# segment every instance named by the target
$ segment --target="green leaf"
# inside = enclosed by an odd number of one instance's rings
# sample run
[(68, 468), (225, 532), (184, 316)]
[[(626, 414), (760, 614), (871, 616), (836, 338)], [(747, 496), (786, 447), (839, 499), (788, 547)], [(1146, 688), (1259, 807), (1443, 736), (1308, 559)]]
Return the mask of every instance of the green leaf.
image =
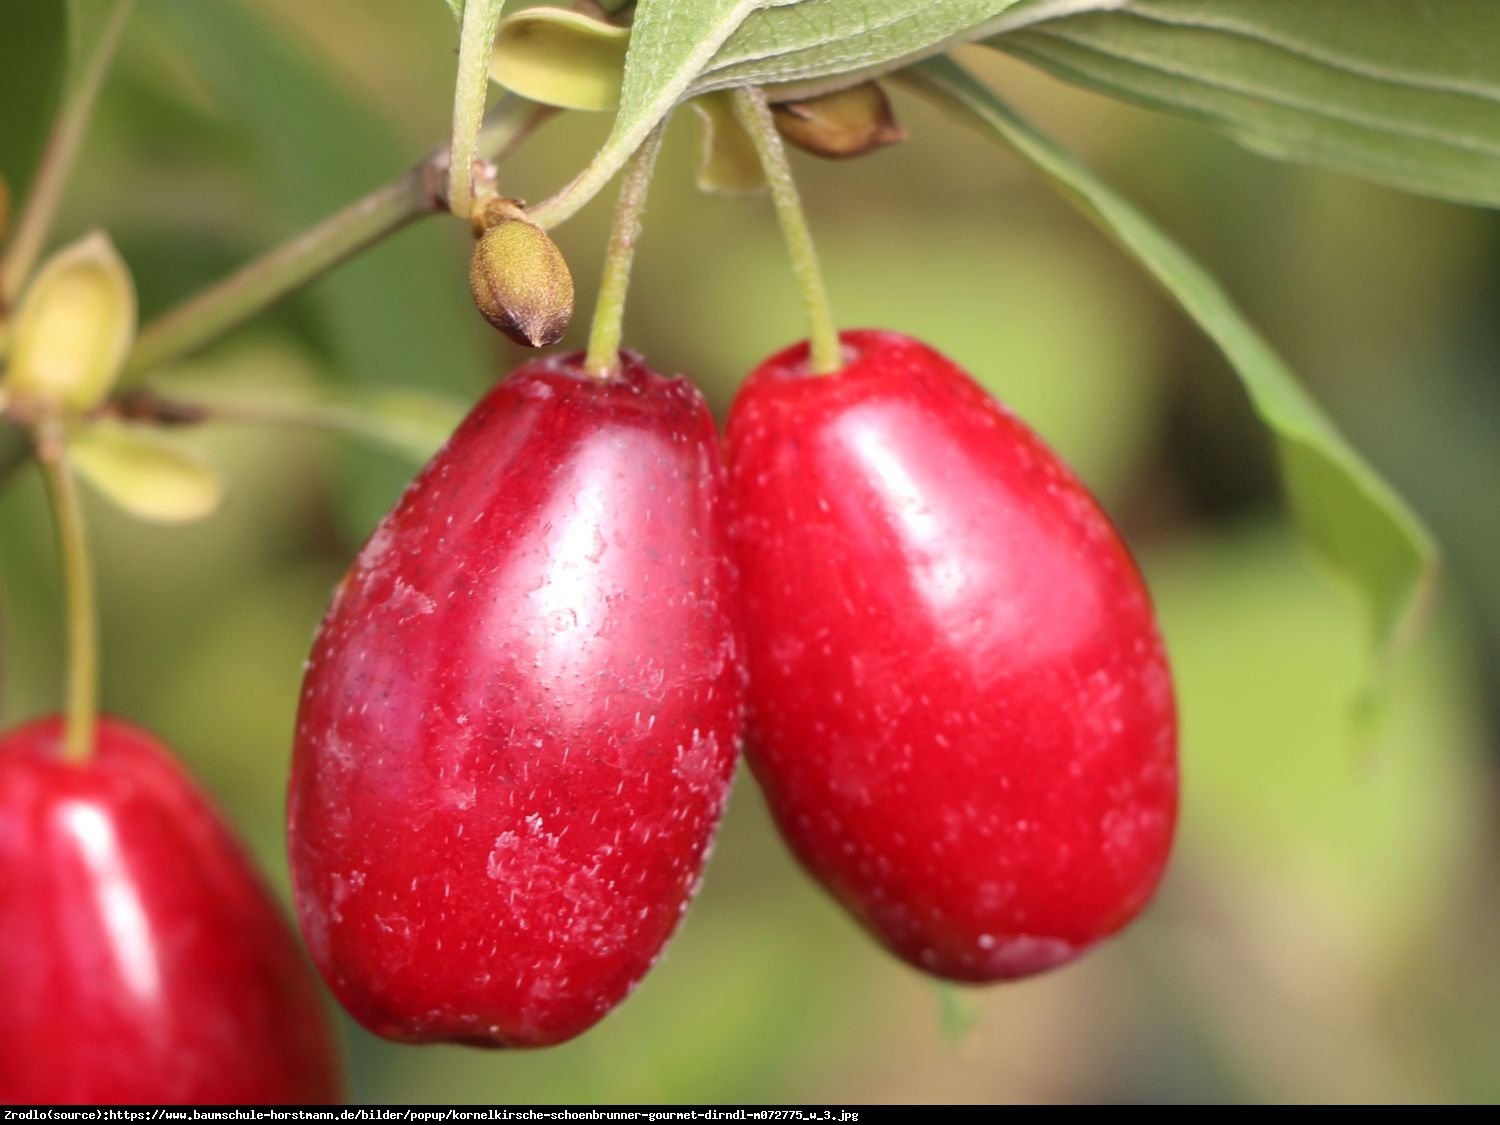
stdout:
[(630, 30), (577, 12), (559, 8), (541, 7), (518, 12), (502, 20), (497, 31), (490, 71), (491, 78), (500, 85), (531, 101), (563, 108), (596, 111), (617, 108)]
[(611, 132), (589, 166), (571, 183), (543, 221), (546, 226), (563, 221), (597, 194), (685, 95), (690, 85), (727, 38), (764, 0), (641, 0), (636, 6), (621, 85), (619, 108)]
[[(774, 99), (805, 98), (883, 74), (966, 42), (982, 39), (1075, 81), (1211, 123), (1262, 154), (1334, 167), (1421, 193), (1500, 206), (1500, 50), (1500, 7), (1491, 0), (1368, 0), (1351, 19), (1351, 0), (932, 0), (923, 4), (881, 0), (641, 0), (631, 35), (615, 129), (557, 217), (564, 218), (601, 188), (654, 126), (685, 96), (748, 85), (769, 86)], [(517, 55), (511, 64), (542, 100), (587, 99), (590, 108), (608, 107), (613, 80), (611, 58), (565, 43), (562, 27), (552, 25), (547, 50)]]
[(82, 477), (123, 510), (141, 519), (165, 523), (191, 522), (208, 516), (220, 506), (223, 498), (222, 480), (213, 466), (153, 430), (100, 420), (70, 432), (67, 442), (69, 455)]
[(907, 79), (918, 90), (1002, 141), (1054, 185), (1067, 199), (1134, 257), (1218, 345), (1239, 373), (1254, 409), (1273, 432), (1291, 512), (1305, 538), (1325, 561), (1357, 589), (1374, 627), (1378, 665), (1423, 604), (1435, 570), (1436, 550), (1423, 524), (1345, 441), (1267, 343), (1235, 307), (1214, 279), (1145, 217), (1068, 154), (1033, 129), (956, 63), (946, 59), (923, 62)]
[[(496, 81), (531, 99), (568, 108), (607, 109), (620, 104), (622, 83), (630, 87), (631, 116), (653, 124), (684, 95), (751, 85), (770, 85), (779, 99), (802, 98), (857, 83), (957, 45), (993, 34), (1001, 17), (1020, 0), (938, 0), (916, 5), (897, 0), (753, 0), (747, 3), (669, 0), (665, 3), (640, 3), (633, 32), (565, 9), (544, 7), (517, 13), (503, 21), (494, 74)], [(631, 78), (623, 79), (626, 40), (637, 54)], [(732, 31), (720, 47), (714, 44), (726, 27)]]
[(94, 232), (52, 255), (26, 289), (15, 317), (13, 355), (3, 386), (17, 395), (66, 410), (85, 411), (94, 408), (110, 394), (134, 339), (137, 323), (136, 291), (130, 274), (106, 233)]
[[(1134, 101), (1187, 115), (1226, 131), (1242, 144), (1272, 157), (1323, 165), (1424, 194), (1493, 206), (1500, 203), (1500, 5), (1488, 0), (1262, 0), (1130, 0), (1069, 6), (1062, 15), (994, 39), (991, 44), (1073, 81)], [(1047, 5), (1032, 5), (1032, 17), (1048, 15)]]
[(694, 92), (750, 85), (771, 86), (776, 98), (808, 97), (875, 77), (966, 42), (987, 37), (1018, 0), (932, 0), (918, 4), (897, 0), (805, 0), (789, 4), (766, 4), (744, 21), (693, 83)]
[(24, 199), (61, 92), (68, 61), (68, 6), (55, 0), (4, 0), (3, 31), (0, 35), (0, 177), (8, 182), (10, 196), (17, 206)]
[(603, 187), (658, 124), (687, 96), (748, 85), (772, 85), (778, 98), (808, 97), (880, 75), (963, 42), (984, 38), (1003, 28), (1004, 14), (1019, 0), (934, 0), (918, 5), (901, 0), (640, 0), (635, 6), (614, 128), (588, 168), (555, 199), (535, 212), (542, 225), (554, 225), (571, 216)]

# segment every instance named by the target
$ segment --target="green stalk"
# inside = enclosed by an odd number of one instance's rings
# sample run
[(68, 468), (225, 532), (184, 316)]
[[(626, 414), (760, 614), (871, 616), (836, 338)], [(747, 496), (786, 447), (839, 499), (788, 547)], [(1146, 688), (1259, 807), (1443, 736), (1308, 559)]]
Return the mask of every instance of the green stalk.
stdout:
[(627, 164), (615, 213), (584, 365), (585, 370), (598, 379), (608, 378), (616, 372), (623, 328), (623, 317), (635, 247), (639, 237), (652, 174), (665, 130), (665, 121), (653, 130)]
[(815, 374), (831, 374), (843, 368), (842, 348), (812, 237), (780, 136), (763, 92), (753, 87), (734, 91), (735, 114), (752, 141), (762, 165), (809, 321), (810, 370)]
[(100, 90), (133, 5), (133, 0), (116, 0), (92, 53), (84, 64), (78, 84), (66, 96), (39, 163), (28, 199), (0, 270), (0, 308), (13, 303), (32, 272), (43, 247), (92, 114)]
[(477, 151), (477, 141), (488, 93), (490, 64), (498, 21), (506, 0), (467, 0), (462, 17), (457, 77), (455, 87), (447, 195), (451, 212), (461, 218), (469, 218), (473, 203), (473, 168)]
[(416, 168), (398, 180), (379, 189), (155, 318), (140, 331), (124, 368), (123, 383), (207, 344), (270, 306), (285, 295), (309, 283), (367, 247), (396, 232), (431, 209), (430, 197)]
[(77, 485), (58, 430), (47, 434), (39, 443), (39, 461), (52, 508), (64, 581), (68, 642), (67, 712), (63, 759), (76, 764), (87, 760), (93, 752), (98, 718), (99, 666), (98, 622), (94, 586), (81, 503)]
[[(125, 366), (123, 381), (127, 382), (200, 348), (355, 255), (420, 218), (441, 211), (445, 204), (443, 191), (434, 192), (434, 174), (448, 158), (444, 148), (398, 178), (157, 317), (141, 330)], [(503, 161), (553, 110), (509, 96), (496, 104), (479, 135), (479, 146), (489, 160)]]

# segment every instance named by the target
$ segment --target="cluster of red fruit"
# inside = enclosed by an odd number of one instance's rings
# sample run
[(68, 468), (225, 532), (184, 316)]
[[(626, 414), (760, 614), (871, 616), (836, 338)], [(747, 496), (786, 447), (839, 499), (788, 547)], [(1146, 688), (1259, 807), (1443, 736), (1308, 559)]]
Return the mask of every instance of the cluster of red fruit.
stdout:
[[(1009, 979), (1061, 964), (1125, 924), (1150, 896), (1167, 858), (1176, 808), (1175, 718), (1169, 674), (1144, 585), (1114, 527), (1079, 482), (1033, 434), (941, 355), (897, 333), (847, 332), (838, 373), (809, 374), (805, 346), (774, 356), (749, 378), (728, 418), (727, 461), (701, 393), (625, 354), (612, 378), (593, 379), (576, 356), (534, 360), (505, 378), (479, 404), (373, 535), (337, 594), (308, 663), (290, 787), (289, 840), (298, 912), (313, 958), (345, 1007), (371, 1030), (394, 1039), (540, 1047), (581, 1034), (621, 1001), (661, 953), (698, 885), (742, 741), (782, 832), (808, 869), (888, 947), (920, 969), (964, 982)], [(312, 1101), (337, 1094), (327, 1037), (293, 944), (236, 848), (181, 774), (139, 733), (106, 722), (94, 760), (79, 768), (57, 762), (57, 724), (27, 727), (0, 745), (0, 971), (10, 983), (0, 1035), (0, 1096)]]
[(728, 418), (726, 474), (713, 421), (700, 394), (687, 380), (661, 378), (628, 353), (611, 379), (591, 379), (578, 356), (538, 359), (508, 376), (484, 399), (377, 530), (339, 592), (319, 635), (306, 676), (291, 783), (289, 832), (297, 905), (313, 956), (344, 1005), (368, 1028), (395, 1039), (542, 1046), (575, 1037), (615, 1007), (658, 958), (698, 884), (748, 716), (748, 757), (786, 838), (810, 870), (889, 947), (916, 966), (959, 981), (994, 981), (1052, 968), (1121, 926), (1144, 904), (1166, 860), (1176, 803), (1175, 727), (1169, 675), (1143, 582), (1107, 516), (1042, 443), (940, 354), (893, 332), (848, 332), (838, 373), (810, 375), (805, 346), (775, 356), (749, 378)]

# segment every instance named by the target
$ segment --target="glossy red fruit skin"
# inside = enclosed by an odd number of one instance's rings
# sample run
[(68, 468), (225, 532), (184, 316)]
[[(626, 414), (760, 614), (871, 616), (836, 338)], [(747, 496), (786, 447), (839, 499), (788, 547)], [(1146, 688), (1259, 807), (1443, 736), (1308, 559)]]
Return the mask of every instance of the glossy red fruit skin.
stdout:
[(776, 355), (751, 374), (727, 423), (734, 539), (740, 565), (750, 680), (747, 756), (783, 834), (806, 867), (889, 948), (918, 968), (962, 982), (1014, 978), (1060, 965), (1124, 925), (1147, 902), (1165, 865), (1174, 828), (1177, 794), (1175, 711), (1168, 666), (1143, 581), (1107, 516), (1059, 459), (953, 363), (919, 342), (892, 332), (844, 333), (846, 367), (834, 375), (809, 377), (805, 344)]
[(665, 379), (625, 352), (619, 377), (603, 383), (583, 375), (580, 355), (540, 359), (515, 370), (484, 398), (380, 525), (346, 577), (318, 634), (305, 679), (290, 788), (289, 838), (299, 915), (315, 960), (345, 1007), (371, 1031), (403, 1042), (454, 1040), (482, 1046), (545, 1046), (582, 1033), (622, 1000), (660, 955), (695, 891), (728, 791), (743, 724), (744, 674), (717, 433), (700, 393), (686, 379)]
[(171, 756), (147, 734), (113, 718), (100, 721), (94, 757), (76, 766), (60, 759), (61, 720), (45, 719), (0, 736), (0, 1043), (0, 1103), (328, 1103), (340, 1099), (338, 1065), (314, 975), (250, 863), (209, 802)]

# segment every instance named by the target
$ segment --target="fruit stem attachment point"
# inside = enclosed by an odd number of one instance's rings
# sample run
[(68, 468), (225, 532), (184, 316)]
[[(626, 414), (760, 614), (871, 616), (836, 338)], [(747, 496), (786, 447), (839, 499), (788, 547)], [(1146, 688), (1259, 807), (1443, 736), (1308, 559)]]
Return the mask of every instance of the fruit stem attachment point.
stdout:
[(596, 379), (608, 379), (618, 368), (624, 311), (635, 247), (639, 237), (651, 178), (665, 130), (665, 121), (653, 130), (631, 158), (624, 171), (620, 195), (616, 208), (584, 364), (585, 371)]
[(51, 130), (14, 235), (0, 269), (0, 307), (13, 303), (27, 280), (43, 248), (108, 69), (135, 0), (115, 0), (92, 51), (83, 64), (78, 79), (64, 101)]
[(38, 463), (43, 474), (53, 513), (64, 583), (68, 641), (67, 717), (63, 753), (64, 760), (77, 764), (87, 760), (93, 752), (98, 715), (99, 669), (99, 637), (94, 585), (82, 508), (76, 480), (68, 460), (60, 424), (56, 420), (39, 425), (37, 436)]
[(815, 247), (780, 135), (763, 91), (753, 86), (734, 90), (734, 105), (736, 116), (750, 138), (759, 156), (795, 274), (800, 286), (809, 324), (809, 367), (813, 374), (832, 374), (844, 366), (841, 345)]
[(474, 201), (473, 175), (478, 139), (488, 93), (490, 65), (498, 22), (506, 0), (468, 0), (463, 9), (457, 75), (455, 86), (447, 196), (450, 211), (459, 218), (468, 219)]

